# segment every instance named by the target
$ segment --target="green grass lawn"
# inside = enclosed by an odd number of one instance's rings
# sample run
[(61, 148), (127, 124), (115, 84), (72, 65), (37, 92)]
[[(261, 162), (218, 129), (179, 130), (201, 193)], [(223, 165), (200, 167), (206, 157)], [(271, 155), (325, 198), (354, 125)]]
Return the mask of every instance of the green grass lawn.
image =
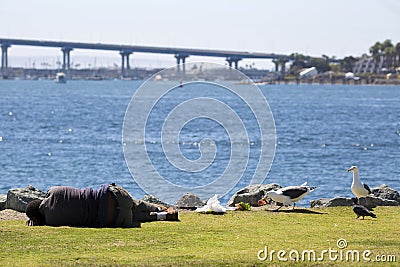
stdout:
[[(170, 266), (183, 265), (208, 266), (213, 265), (238, 266), (271, 265), (269, 252), (276, 250), (272, 256), (272, 264), (278, 265), (303, 266), (327, 265), (376, 266), (375, 256), (396, 257), (394, 262), (379, 265), (398, 266), (400, 261), (400, 207), (379, 207), (375, 209), (378, 219), (356, 220), (350, 207), (311, 209), (299, 209), (294, 212), (244, 211), (229, 212), (224, 215), (215, 215), (191, 213), (184, 213), (180, 215), (181, 222), (156, 222), (142, 224), (142, 228), (128, 229), (104, 229), (57, 227), (26, 227), (24, 221), (0, 221), (0, 266), (130, 266), (134, 265), (157, 266)], [(328, 253), (323, 254), (324, 260), (318, 261), (308, 260), (307, 255), (305, 262), (301, 260), (303, 250), (312, 250), (316, 252), (316, 259), (321, 258), (322, 251), (330, 249), (339, 251), (331, 255), (332, 259), (339, 257), (336, 261), (330, 259)], [(294, 250), (299, 252), (300, 262), (278, 260), (278, 250), (286, 251), (285, 255), (281, 254), (282, 258), (289, 259), (289, 252), (295, 258)], [(345, 255), (348, 250), (358, 250), (361, 261), (353, 261), (351, 254), (347, 263)], [(258, 260), (257, 253), (268, 246), (268, 258), (264, 261)], [(337, 248), (337, 241), (340, 237), (347, 241), (347, 247), (342, 249)], [(361, 254), (369, 249), (372, 253), (368, 256), (372, 262), (365, 262)], [(260, 257), (266, 256), (261, 252)], [(342, 252), (342, 261), (339, 259)]]

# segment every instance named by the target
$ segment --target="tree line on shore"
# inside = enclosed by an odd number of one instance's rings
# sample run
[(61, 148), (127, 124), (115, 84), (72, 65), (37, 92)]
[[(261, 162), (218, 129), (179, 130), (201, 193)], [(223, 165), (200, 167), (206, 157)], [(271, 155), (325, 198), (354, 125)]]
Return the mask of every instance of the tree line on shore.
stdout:
[[(315, 67), (320, 74), (328, 71), (341, 72), (352, 72), (356, 63), (360, 58), (348, 56), (339, 61), (339, 64), (332, 64), (331, 62), (336, 61), (334, 57), (331, 58), (323, 54), (321, 58), (317, 58), (303, 55), (303, 54), (294, 53), (290, 56), (293, 61), (288, 72), (289, 74), (296, 75), (301, 69)], [(364, 53), (362, 57), (371, 57), (377, 66), (381, 62), (387, 72), (395, 72), (400, 66), (400, 41), (395, 46), (389, 38), (381, 43), (378, 41), (369, 48), (370, 55)]]

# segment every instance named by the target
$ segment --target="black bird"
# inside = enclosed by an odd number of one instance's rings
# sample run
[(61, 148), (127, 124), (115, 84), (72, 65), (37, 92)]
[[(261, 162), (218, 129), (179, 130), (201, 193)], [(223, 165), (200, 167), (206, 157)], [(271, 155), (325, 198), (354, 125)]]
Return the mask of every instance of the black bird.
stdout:
[(369, 216), (373, 218), (376, 218), (376, 215), (374, 214), (369, 210), (365, 207), (359, 204), (358, 203), (358, 199), (356, 198), (352, 198), (353, 204), (353, 210), (356, 215), (357, 215), (357, 220), (361, 215), (364, 219), (365, 216)]

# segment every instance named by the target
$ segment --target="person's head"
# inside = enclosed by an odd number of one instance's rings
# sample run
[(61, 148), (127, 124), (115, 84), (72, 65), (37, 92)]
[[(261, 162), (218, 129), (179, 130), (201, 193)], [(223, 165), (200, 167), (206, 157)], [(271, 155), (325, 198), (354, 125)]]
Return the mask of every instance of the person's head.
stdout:
[(39, 208), (42, 201), (40, 200), (33, 200), (27, 205), (26, 210), (26, 215), (28, 216), (29, 220), (27, 221), (27, 225), (30, 226), (36, 226), (45, 225), (45, 218), (43, 214), (41, 213)]

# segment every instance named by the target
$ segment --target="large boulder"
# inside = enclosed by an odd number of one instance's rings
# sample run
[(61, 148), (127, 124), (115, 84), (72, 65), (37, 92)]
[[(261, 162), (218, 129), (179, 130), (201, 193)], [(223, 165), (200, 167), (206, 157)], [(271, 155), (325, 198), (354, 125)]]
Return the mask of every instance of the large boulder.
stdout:
[(169, 205), (161, 200), (157, 197), (152, 195), (146, 195), (141, 199), (144, 201), (155, 204), (163, 206), (168, 207)]
[(33, 200), (38, 199), (44, 199), (46, 194), (46, 193), (30, 185), (25, 188), (20, 188), (10, 189), (8, 192), (7, 196), (6, 207), (8, 209), (12, 209), (21, 212), (25, 212), (25, 211), (27, 204)]
[(7, 195), (1, 194), (0, 195), (0, 211), (5, 209), (6, 207)]
[(266, 194), (268, 191), (275, 190), (276, 190), (282, 187), (281, 186), (275, 183), (271, 183), (273, 184), (262, 184), (250, 185), (237, 191), (230, 199), (227, 204), (227, 206), (235, 206), (235, 204), (237, 204), (241, 202), (248, 203), (252, 206), (254, 207), (258, 206), (258, 200), (262, 199)]
[[(311, 208), (333, 207), (344, 206), (352, 206), (353, 202), (351, 198), (337, 197), (331, 199), (325, 198), (310, 201), (310, 204)], [(379, 197), (368, 196), (365, 198), (360, 198), (360, 204), (370, 209), (370, 208), (374, 208), (378, 206), (398, 206), (399, 204), (397, 201), (379, 198)]]
[(197, 208), (197, 207), (204, 206), (205, 204), (198, 196), (192, 193), (187, 193), (181, 197), (175, 204), (174, 206), (177, 208), (182, 209), (188, 209), (193, 210)]
[(313, 208), (331, 207), (346, 206), (351, 206), (353, 202), (352, 201), (350, 198), (338, 197), (338, 196), (331, 199), (327, 198), (323, 198), (315, 200), (310, 201), (310, 207)]
[(394, 200), (386, 199), (384, 199), (380, 197), (368, 196), (368, 197), (360, 199), (360, 204), (368, 208), (374, 208), (378, 206), (399, 206), (400, 204), (400, 203)]
[(400, 196), (399, 192), (395, 190), (384, 184), (383, 184), (379, 186), (371, 189), (371, 190), (375, 197), (379, 197), (379, 198), (397, 201), (399, 204), (400, 202)]

